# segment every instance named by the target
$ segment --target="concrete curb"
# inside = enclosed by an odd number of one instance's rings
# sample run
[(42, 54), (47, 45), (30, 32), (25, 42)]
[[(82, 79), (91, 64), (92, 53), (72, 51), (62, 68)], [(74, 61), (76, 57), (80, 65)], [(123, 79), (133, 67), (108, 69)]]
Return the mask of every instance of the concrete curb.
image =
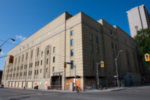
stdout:
[[(110, 88), (101, 90), (93, 89), (95, 90), (90, 90), (80, 91), (79, 93), (92, 93), (105, 92), (118, 91), (126, 89), (124, 88), (126, 87), (122, 87), (118, 88)], [(43, 90), (45, 89), (41, 90), (29, 89), (25, 89), (27, 91), (36, 91), (41, 92), (39, 91), (44, 92), (58, 93), (77, 93), (76, 91), (62, 90)], [(12, 89), (25, 90), (21, 88), (5, 88), (8, 89)]]
[(89, 92), (87, 93), (92, 92), (94, 92), (92, 93), (97, 92), (105, 92), (118, 91), (126, 89), (123, 87), (119, 88), (111, 88), (100, 90), (88, 90), (84, 92)]

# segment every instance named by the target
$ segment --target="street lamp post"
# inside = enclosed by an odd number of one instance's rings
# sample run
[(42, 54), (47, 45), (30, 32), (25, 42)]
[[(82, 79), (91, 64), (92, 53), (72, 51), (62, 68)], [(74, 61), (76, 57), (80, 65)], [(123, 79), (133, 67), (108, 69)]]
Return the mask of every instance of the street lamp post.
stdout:
[(1, 44), (0, 47), (0, 54), (2, 51), (2, 46), (10, 40), (14, 42), (16, 40), (12, 38), (10, 38), (8, 39)]
[(119, 77), (118, 68), (118, 61), (117, 63), (120, 53), (124, 51), (123, 50), (119, 50), (118, 54), (115, 59), (116, 70), (116, 74), (117, 82), (118, 87), (120, 87)]
[(99, 84), (100, 86), (99, 79), (99, 67), (100, 63), (98, 61), (96, 64), (97, 68), (96, 66), (96, 84), (98, 90), (99, 88)]
[(76, 82), (76, 77), (77, 79), (76, 74), (76, 65), (74, 65), (74, 72), (75, 70), (74, 77), (74, 81), (75, 87), (77, 85)]
[[(10, 40), (14, 42), (16, 40), (12, 38), (10, 38), (6, 40), (0, 45), (0, 54), (2, 51), (2, 46)], [(0, 58), (7, 57), (9, 55), (5, 56), (0, 57)]]

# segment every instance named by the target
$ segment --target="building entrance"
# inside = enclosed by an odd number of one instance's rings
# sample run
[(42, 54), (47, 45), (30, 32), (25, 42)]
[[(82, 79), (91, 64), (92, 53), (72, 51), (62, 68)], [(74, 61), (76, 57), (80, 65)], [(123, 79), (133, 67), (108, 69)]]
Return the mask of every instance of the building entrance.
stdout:
[(52, 76), (52, 80), (51, 87), (53, 89), (62, 89), (62, 76)]

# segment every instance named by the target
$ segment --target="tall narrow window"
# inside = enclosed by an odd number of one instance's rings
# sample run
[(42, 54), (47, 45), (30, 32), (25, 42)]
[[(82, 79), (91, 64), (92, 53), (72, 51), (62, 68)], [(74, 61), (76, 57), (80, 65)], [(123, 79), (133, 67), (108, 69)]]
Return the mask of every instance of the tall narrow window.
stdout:
[(36, 75), (36, 70), (34, 70), (34, 75)]
[(49, 53), (49, 49), (47, 49), (47, 56)]
[(41, 58), (43, 55), (43, 50), (41, 53)]
[(24, 61), (24, 55), (22, 55), (22, 61)]
[(17, 57), (15, 60), (15, 66), (17, 63)]
[(46, 74), (48, 72), (48, 68), (46, 68)]
[(39, 66), (39, 61), (37, 61), (37, 66)]
[(40, 73), (42, 73), (42, 69), (40, 69)]
[(37, 48), (37, 56), (39, 56), (39, 48)]
[(72, 65), (71, 63), (71, 69), (75, 68), (74, 67), (74, 62), (75, 61), (71, 60)]
[(70, 41), (70, 45), (73, 46), (74, 42), (72, 38)]
[(26, 53), (26, 61), (28, 58), (28, 53)]
[(70, 32), (71, 37), (72, 35), (73, 37), (74, 32), (72, 29)]
[(20, 63), (20, 57), (19, 55), (18, 63)]
[(55, 67), (53, 65), (52, 72), (56, 71), (55, 70)]
[(41, 61), (41, 66), (42, 64), (42, 59)]
[(55, 63), (55, 57), (53, 57), (53, 63)]
[(38, 69), (37, 71), (37, 76), (38, 74)]
[(31, 59), (33, 56), (33, 49), (31, 52)]
[(48, 63), (48, 58), (47, 60), (47, 65)]
[(72, 48), (70, 53), (72, 53), (69, 55), (74, 56), (74, 50)]
[(56, 51), (56, 47), (53, 47), (53, 53), (57, 52)]

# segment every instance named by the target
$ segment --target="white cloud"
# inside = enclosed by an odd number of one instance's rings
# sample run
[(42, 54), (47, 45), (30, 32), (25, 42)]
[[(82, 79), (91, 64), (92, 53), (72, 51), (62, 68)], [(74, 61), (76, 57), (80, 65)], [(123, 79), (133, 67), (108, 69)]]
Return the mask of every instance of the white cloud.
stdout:
[(26, 37), (20, 35), (16, 35), (16, 40), (18, 40), (22, 41), (26, 39)]

